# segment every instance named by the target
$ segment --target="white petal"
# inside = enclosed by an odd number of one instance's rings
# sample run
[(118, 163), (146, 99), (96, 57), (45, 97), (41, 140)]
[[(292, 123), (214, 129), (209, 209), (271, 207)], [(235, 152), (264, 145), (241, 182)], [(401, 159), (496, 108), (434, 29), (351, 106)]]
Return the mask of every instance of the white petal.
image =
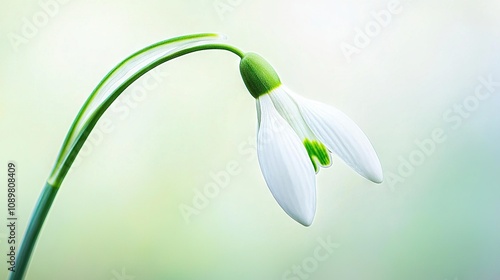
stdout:
[(269, 93), (269, 95), (275, 107), (278, 112), (290, 125), (302, 140), (307, 139), (315, 140), (315, 138), (313, 133), (308, 126), (303, 118), (301, 113), (294, 99), (286, 92), (286, 88), (282, 85)]
[(337, 155), (347, 164), (362, 176), (374, 182), (379, 183), (383, 182), (383, 174), (380, 162), (376, 153), (372, 145), (366, 136), (358, 126), (352, 120), (339, 110), (331, 106), (304, 98), (293, 93), (288, 92), (296, 101), (306, 122), (314, 133), (325, 145), (328, 149)]
[(269, 96), (266, 94), (257, 99), (260, 109), (260, 123), (257, 142), (257, 149), (259, 161), (264, 178), (273, 196), (288, 215), (301, 224), (308, 226), (312, 223), (315, 214), (316, 206), (315, 172), (307, 153), (301, 140), (285, 120), (279, 114), (274, 107)]
[(317, 174), (320, 166), (324, 168), (331, 166), (332, 162), (330, 153), (327, 149), (313, 133), (305, 121), (295, 100), (287, 93), (287, 89), (283, 86), (281, 86), (268, 93), (277, 111), (288, 123), (297, 134), (302, 141), (307, 151), (310, 146), (305, 143), (311, 144), (318, 142), (319, 146), (314, 146), (318, 148), (322, 145), (324, 150), (316, 150), (321, 153), (312, 152), (309, 156)]

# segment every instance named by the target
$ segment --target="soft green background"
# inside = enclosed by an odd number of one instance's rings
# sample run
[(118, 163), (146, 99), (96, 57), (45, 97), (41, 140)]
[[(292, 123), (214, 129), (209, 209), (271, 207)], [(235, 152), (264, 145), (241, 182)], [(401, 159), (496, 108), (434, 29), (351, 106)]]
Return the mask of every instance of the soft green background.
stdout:
[[(28, 21), (44, 10), (38, 0), (2, 1), (0, 16), (0, 124), (1, 183), (6, 181), (6, 162), (12, 160), (18, 164), (19, 227), (18, 242), (24, 232), (26, 223), (67, 131), (80, 106), (101, 78), (118, 62), (136, 50), (160, 40), (187, 33), (218, 32), (228, 35), (228, 42), (248, 51), (258, 52), (274, 66), (287, 86), (300, 94), (336, 106), (353, 118), (371, 139), (383, 164), (386, 181), (380, 185), (369, 183), (336, 159), (332, 168), (321, 171), (317, 178), (318, 206), (315, 223), (306, 229), (285, 215), (266, 188), (254, 152), (256, 120), (255, 104), (239, 77), (237, 56), (219, 51), (197, 53), (158, 67), (159, 83), (141, 95), (145, 79), (140, 80), (124, 93), (115, 109), (106, 113), (108, 133), (94, 134), (85, 154), (66, 178), (38, 242), (27, 279), (183, 279), (283, 279), (286, 271), (311, 259), (320, 238), (332, 240), (341, 245), (306, 276), (314, 280), (417, 279), (500, 280), (500, 129), (500, 87), (465, 117), (460, 125), (443, 119), (442, 115), (474, 94), (480, 75), (500, 82), (500, 2), (496, 0), (471, 1), (459, 0), (401, 2), (402, 11), (349, 62), (339, 48), (343, 42), (353, 45), (357, 28), (365, 28), (373, 19), (371, 13), (386, 9), (388, 1), (251, 1), (247, 0), (161, 1), (91, 1), (73, 0), (59, 5), (53, 16), (17, 49), (10, 41), (12, 34), (21, 34), (25, 17)], [(222, 172), (229, 163), (237, 162), (239, 172), (188, 224), (179, 211), (180, 204), (191, 205), (195, 192), (214, 180), (209, 174)], [(397, 173), (402, 160), (419, 150), (414, 141), (429, 138), (436, 127), (443, 130), (447, 138), (402, 182), (391, 185), (386, 176)], [(6, 226), (0, 227), (1, 255), (6, 256)], [(6, 217), (5, 190), (0, 201), (1, 217)], [(0, 278), (8, 276), (4, 260)]]

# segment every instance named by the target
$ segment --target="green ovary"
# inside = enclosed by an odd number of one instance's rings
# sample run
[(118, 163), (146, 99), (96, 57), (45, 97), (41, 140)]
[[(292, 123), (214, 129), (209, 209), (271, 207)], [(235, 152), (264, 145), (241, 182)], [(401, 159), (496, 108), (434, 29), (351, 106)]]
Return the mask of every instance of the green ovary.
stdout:
[(316, 140), (312, 140), (306, 139), (303, 142), (307, 152), (310, 158), (314, 168), (317, 173), (319, 170), (319, 166), (318, 168), (317, 163), (318, 161), (321, 166), (328, 166), (332, 163), (330, 158), (328, 149), (326, 148), (324, 144)]
[(240, 62), (240, 72), (243, 80), (245, 84), (251, 95), (255, 98), (268, 93), (281, 85), (281, 82), (278, 75), (272, 66), (263, 58), (259, 55), (254, 53), (245, 53)]

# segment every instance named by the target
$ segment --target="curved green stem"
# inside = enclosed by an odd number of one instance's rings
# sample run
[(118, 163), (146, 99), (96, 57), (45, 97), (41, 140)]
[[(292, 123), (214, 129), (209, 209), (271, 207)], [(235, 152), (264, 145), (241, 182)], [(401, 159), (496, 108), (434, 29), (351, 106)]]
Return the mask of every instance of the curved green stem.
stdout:
[(130, 78), (126, 81), (111, 94), (109, 98), (100, 105), (99, 109), (94, 112), (92, 116), (86, 124), (81, 133), (77, 137), (70, 151), (65, 158), (63, 163), (58, 168), (57, 165), (48, 180), (48, 182), (54, 185), (60, 185), (70, 168), (81, 148), (99, 119), (109, 107), (129, 85), (148, 72), (158, 66), (166, 62), (184, 55), (195, 52), (205, 50), (224, 50), (229, 51), (237, 55), (241, 58), (244, 54), (243, 52), (231, 46), (223, 44), (204, 44), (206, 45), (197, 46), (181, 50), (152, 63), (143, 69), (137, 72)]
[(117, 72), (126, 69), (127, 64), (138, 56), (162, 44), (175, 43), (180, 41), (206, 37), (215, 36), (214, 34), (199, 34), (179, 37), (161, 42), (146, 48), (132, 55), (116, 66), (98, 85), (81, 109), (72, 125), (64, 142), (59, 156), (35, 207), (34, 211), (30, 220), (17, 257), (17, 261), (15, 271), (10, 274), (10, 280), (22, 280), (26, 272), (38, 236), (59, 188), (81, 148), (100, 118), (109, 107), (124, 90), (131, 84), (139, 78), (154, 68), (166, 62), (184, 55), (195, 52), (205, 50), (225, 50), (233, 53), (242, 58), (245, 54), (240, 50), (230, 45), (215, 43), (208, 43), (187, 47), (179, 50), (153, 61), (135, 72), (110, 93), (102, 103), (99, 103), (97, 107), (85, 121), (81, 127), (79, 122), (98, 92), (105, 83)]
[(21, 246), (18, 252), (17, 259), (15, 267), (15, 271), (10, 274), (10, 280), (19, 280), (23, 279), (29, 264), (30, 257), (33, 251), (38, 236), (52, 204), (59, 188), (46, 183), (45, 187), (44, 187), (34, 210)]

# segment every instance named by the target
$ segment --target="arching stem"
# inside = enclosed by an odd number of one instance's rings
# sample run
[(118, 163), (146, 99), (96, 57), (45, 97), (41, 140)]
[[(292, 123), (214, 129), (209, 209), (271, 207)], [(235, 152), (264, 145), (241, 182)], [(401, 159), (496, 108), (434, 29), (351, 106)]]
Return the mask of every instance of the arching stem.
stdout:
[[(172, 53), (152, 62), (139, 70), (120, 84), (97, 108), (86, 121), (80, 131), (75, 132), (77, 120), (81, 117), (83, 113), (94, 97), (94, 95), (91, 95), (80, 111), (71, 128), (61, 150), (60, 157), (51, 173), (35, 207), (24, 236), (17, 257), (15, 271), (10, 273), (9, 280), (22, 280), (25, 275), (39, 235), (60, 186), (84, 143), (97, 123), (99, 119), (119, 95), (130, 85), (139, 78), (154, 68), (166, 62), (190, 53), (206, 50), (224, 50), (233, 53), (242, 58), (244, 54), (241, 50), (226, 44), (208, 43), (205, 44), (188, 47)], [(113, 71), (124, 65), (131, 56), (112, 70), (103, 80), (96, 89), (93, 94), (94, 94)], [(207, 35), (197, 35), (178, 37), (179, 39), (192, 38), (197, 36), (202, 37)], [(74, 139), (70, 137), (73, 133), (77, 133)], [(170, 42), (176, 42), (175, 38)], [(69, 152), (65, 152), (67, 148)]]

